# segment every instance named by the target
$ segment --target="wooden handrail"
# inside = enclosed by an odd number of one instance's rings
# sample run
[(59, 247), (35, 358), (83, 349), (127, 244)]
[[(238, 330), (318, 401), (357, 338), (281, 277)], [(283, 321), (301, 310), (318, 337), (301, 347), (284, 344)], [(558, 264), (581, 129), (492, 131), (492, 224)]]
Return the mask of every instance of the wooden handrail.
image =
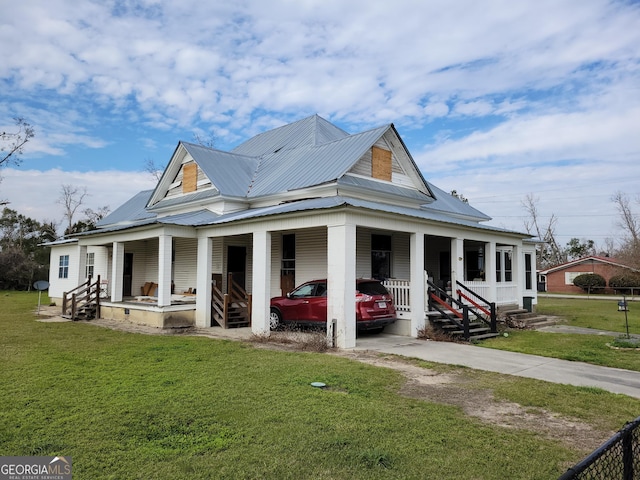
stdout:
[(100, 313), (100, 276), (98, 276), (95, 283), (91, 283), (91, 277), (88, 278), (87, 281), (79, 285), (69, 292), (63, 292), (62, 305), (62, 314), (67, 316), (69, 313), (72, 320), (76, 319), (79, 308), (85, 305), (94, 305), (96, 309), (96, 315), (99, 319)]

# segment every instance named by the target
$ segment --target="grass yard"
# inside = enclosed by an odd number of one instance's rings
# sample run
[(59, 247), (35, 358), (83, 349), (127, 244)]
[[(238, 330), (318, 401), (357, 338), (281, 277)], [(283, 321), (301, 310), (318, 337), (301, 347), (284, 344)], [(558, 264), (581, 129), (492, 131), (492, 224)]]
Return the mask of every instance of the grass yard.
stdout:
[[(509, 332), (509, 338), (501, 337), (481, 342), (481, 346), (511, 351), (551, 357), (637, 371), (640, 371), (640, 350), (613, 349), (608, 346), (617, 336), (553, 333), (530, 330), (514, 330)], [(616, 332), (620, 334), (626, 333), (625, 314), (617, 310), (617, 301), (585, 298), (558, 298), (540, 297), (537, 309), (539, 313), (546, 315), (562, 316), (566, 325)], [(640, 333), (640, 302), (629, 302), (628, 320), (630, 333)]]
[[(245, 343), (182, 335), (147, 335), (119, 332), (83, 323), (44, 323), (35, 321), (36, 293), (0, 292), (0, 455), (72, 455), (74, 479), (386, 479), (554, 479), (586, 454), (583, 445), (568, 445), (531, 430), (498, 426), (466, 415), (461, 408), (399, 394), (406, 380), (398, 371), (373, 366), (334, 355), (272, 350)], [(519, 403), (530, 411), (547, 410), (553, 415), (568, 415), (598, 429), (616, 430), (640, 413), (640, 401), (594, 389), (577, 388), (457, 368), (424, 364), (429, 368), (438, 368), (443, 375), (459, 374), (468, 377), (468, 390), (490, 390), (497, 398)], [(324, 390), (310, 387), (312, 381), (322, 381), (329, 387)]]
[[(572, 298), (542, 297), (538, 298), (537, 312), (543, 315), (556, 315), (565, 318), (568, 325), (622, 333), (626, 333), (625, 313), (618, 311), (618, 300), (605, 300), (585, 297), (583, 298)], [(628, 310), (627, 315), (629, 326), (629, 334), (640, 334), (640, 302), (628, 302)]]

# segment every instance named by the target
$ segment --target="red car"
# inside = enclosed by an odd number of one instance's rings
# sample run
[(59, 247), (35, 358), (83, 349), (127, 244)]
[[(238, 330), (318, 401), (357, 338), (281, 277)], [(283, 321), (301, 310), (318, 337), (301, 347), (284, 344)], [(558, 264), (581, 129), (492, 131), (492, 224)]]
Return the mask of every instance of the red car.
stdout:
[[(270, 328), (274, 330), (287, 323), (302, 325), (317, 325), (325, 326), (327, 321), (327, 279), (309, 281), (301, 285), (285, 296), (272, 298), (270, 312)], [(386, 325), (394, 323), (396, 319), (396, 313), (392, 297), (387, 290), (379, 281), (370, 279), (357, 279), (356, 284), (356, 325), (358, 330), (382, 331)]]

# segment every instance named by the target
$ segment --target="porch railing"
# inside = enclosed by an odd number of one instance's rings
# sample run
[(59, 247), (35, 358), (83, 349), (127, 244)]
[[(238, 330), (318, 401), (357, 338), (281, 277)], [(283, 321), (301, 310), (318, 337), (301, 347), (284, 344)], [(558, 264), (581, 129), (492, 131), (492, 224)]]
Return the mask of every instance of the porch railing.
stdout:
[(483, 297), (476, 291), (456, 280), (456, 292), (459, 301), (472, 305), (474, 308), (474, 313), (480, 312), (480, 314), (486, 317), (482, 319), (485, 323), (489, 323), (492, 333), (497, 333), (497, 317), (496, 302), (490, 302)]
[(411, 310), (410, 305), (410, 280), (394, 279), (386, 279), (383, 283), (393, 298), (396, 311), (403, 312), (408, 312)]
[(224, 329), (228, 328), (244, 326), (250, 326), (252, 303), (252, 298), (233, 278), (233, 274), (229, 272), (227, 280), (227, 293), (223, 293), (216, 285), (212, 285), (212, 316)]

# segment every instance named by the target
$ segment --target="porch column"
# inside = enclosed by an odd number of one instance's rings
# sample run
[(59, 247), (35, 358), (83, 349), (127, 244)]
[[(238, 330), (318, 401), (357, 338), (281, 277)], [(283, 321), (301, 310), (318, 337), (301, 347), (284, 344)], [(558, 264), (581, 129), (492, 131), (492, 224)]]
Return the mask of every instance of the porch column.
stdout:
[(336, 319), (336, 339), (338, 348), (354, 348), (356, 344), (356, 331), (355, 294), (356, 270), (355, 266), (356, 250), (356, 226), (352, 224), (328, 225), (327, 256), (327, 270), (328, 274), (327, 281), (327, 312), (328, 320)]
[(524, 287), (523, 283), (524, 279), (523, 267), (524, 263), (524, 256), (522, 250), (519, 246), (513, 245), (512, 262), (512, 280), (516, 288), (516, 300), (520, 308), (523, 308), (524, 304)]
[(195, 324), (199, 327), (207, 327), (211, 326), (212, 280), (212, 240), (208, 237), (198, 238), (197, 252), (196, 283), (197, 294), (196, 301)]
[(498, 298), (497, 287), (496, 262), (496, 242), (491, 242), (486, 243), (485, 268), (485, 277), (487, 284), (488, 282), (489, 294), (487, 300), (493, 302), (497, 302)]
[(86, 274), (87, 246), (79, 246), (78, 249), (78, 261), (77, 280), (76, 285), (78, 285), (87, 279)]
[(251, 320), (252, 332), (257, 335), (270, 335), (270, 323), (269, 321), (271, 289), (270, 283), (271, 275), (271, 232), (265, 231), (253, 231), (253, 255), (252, 278), (252, 303)]
[(172, 236), (168, 235), (159, 235), (159, 242), (158, 275), (158, 306), (167, 306), (171, 305), (171, 277), (172, 255)]
[(464, 282), (464, 239), (460, 238), (452, 238), (451, 241), (451, 282), (452, 296), (456, 289), (456, 281)]
[(111, 302), (121, 302), (123, 299), (123, 281), (124, 259), (124, 244), (120, 242), (113, 242), (112, 255), (111, 291)]
[(410, 243), (410, 297), (411, 319), (411, 337), (417, 337), (420, 330), (424, 328), (425, 324), (425, 282), (424, 259), (424, 234), (419, 232), (411, 234)]

